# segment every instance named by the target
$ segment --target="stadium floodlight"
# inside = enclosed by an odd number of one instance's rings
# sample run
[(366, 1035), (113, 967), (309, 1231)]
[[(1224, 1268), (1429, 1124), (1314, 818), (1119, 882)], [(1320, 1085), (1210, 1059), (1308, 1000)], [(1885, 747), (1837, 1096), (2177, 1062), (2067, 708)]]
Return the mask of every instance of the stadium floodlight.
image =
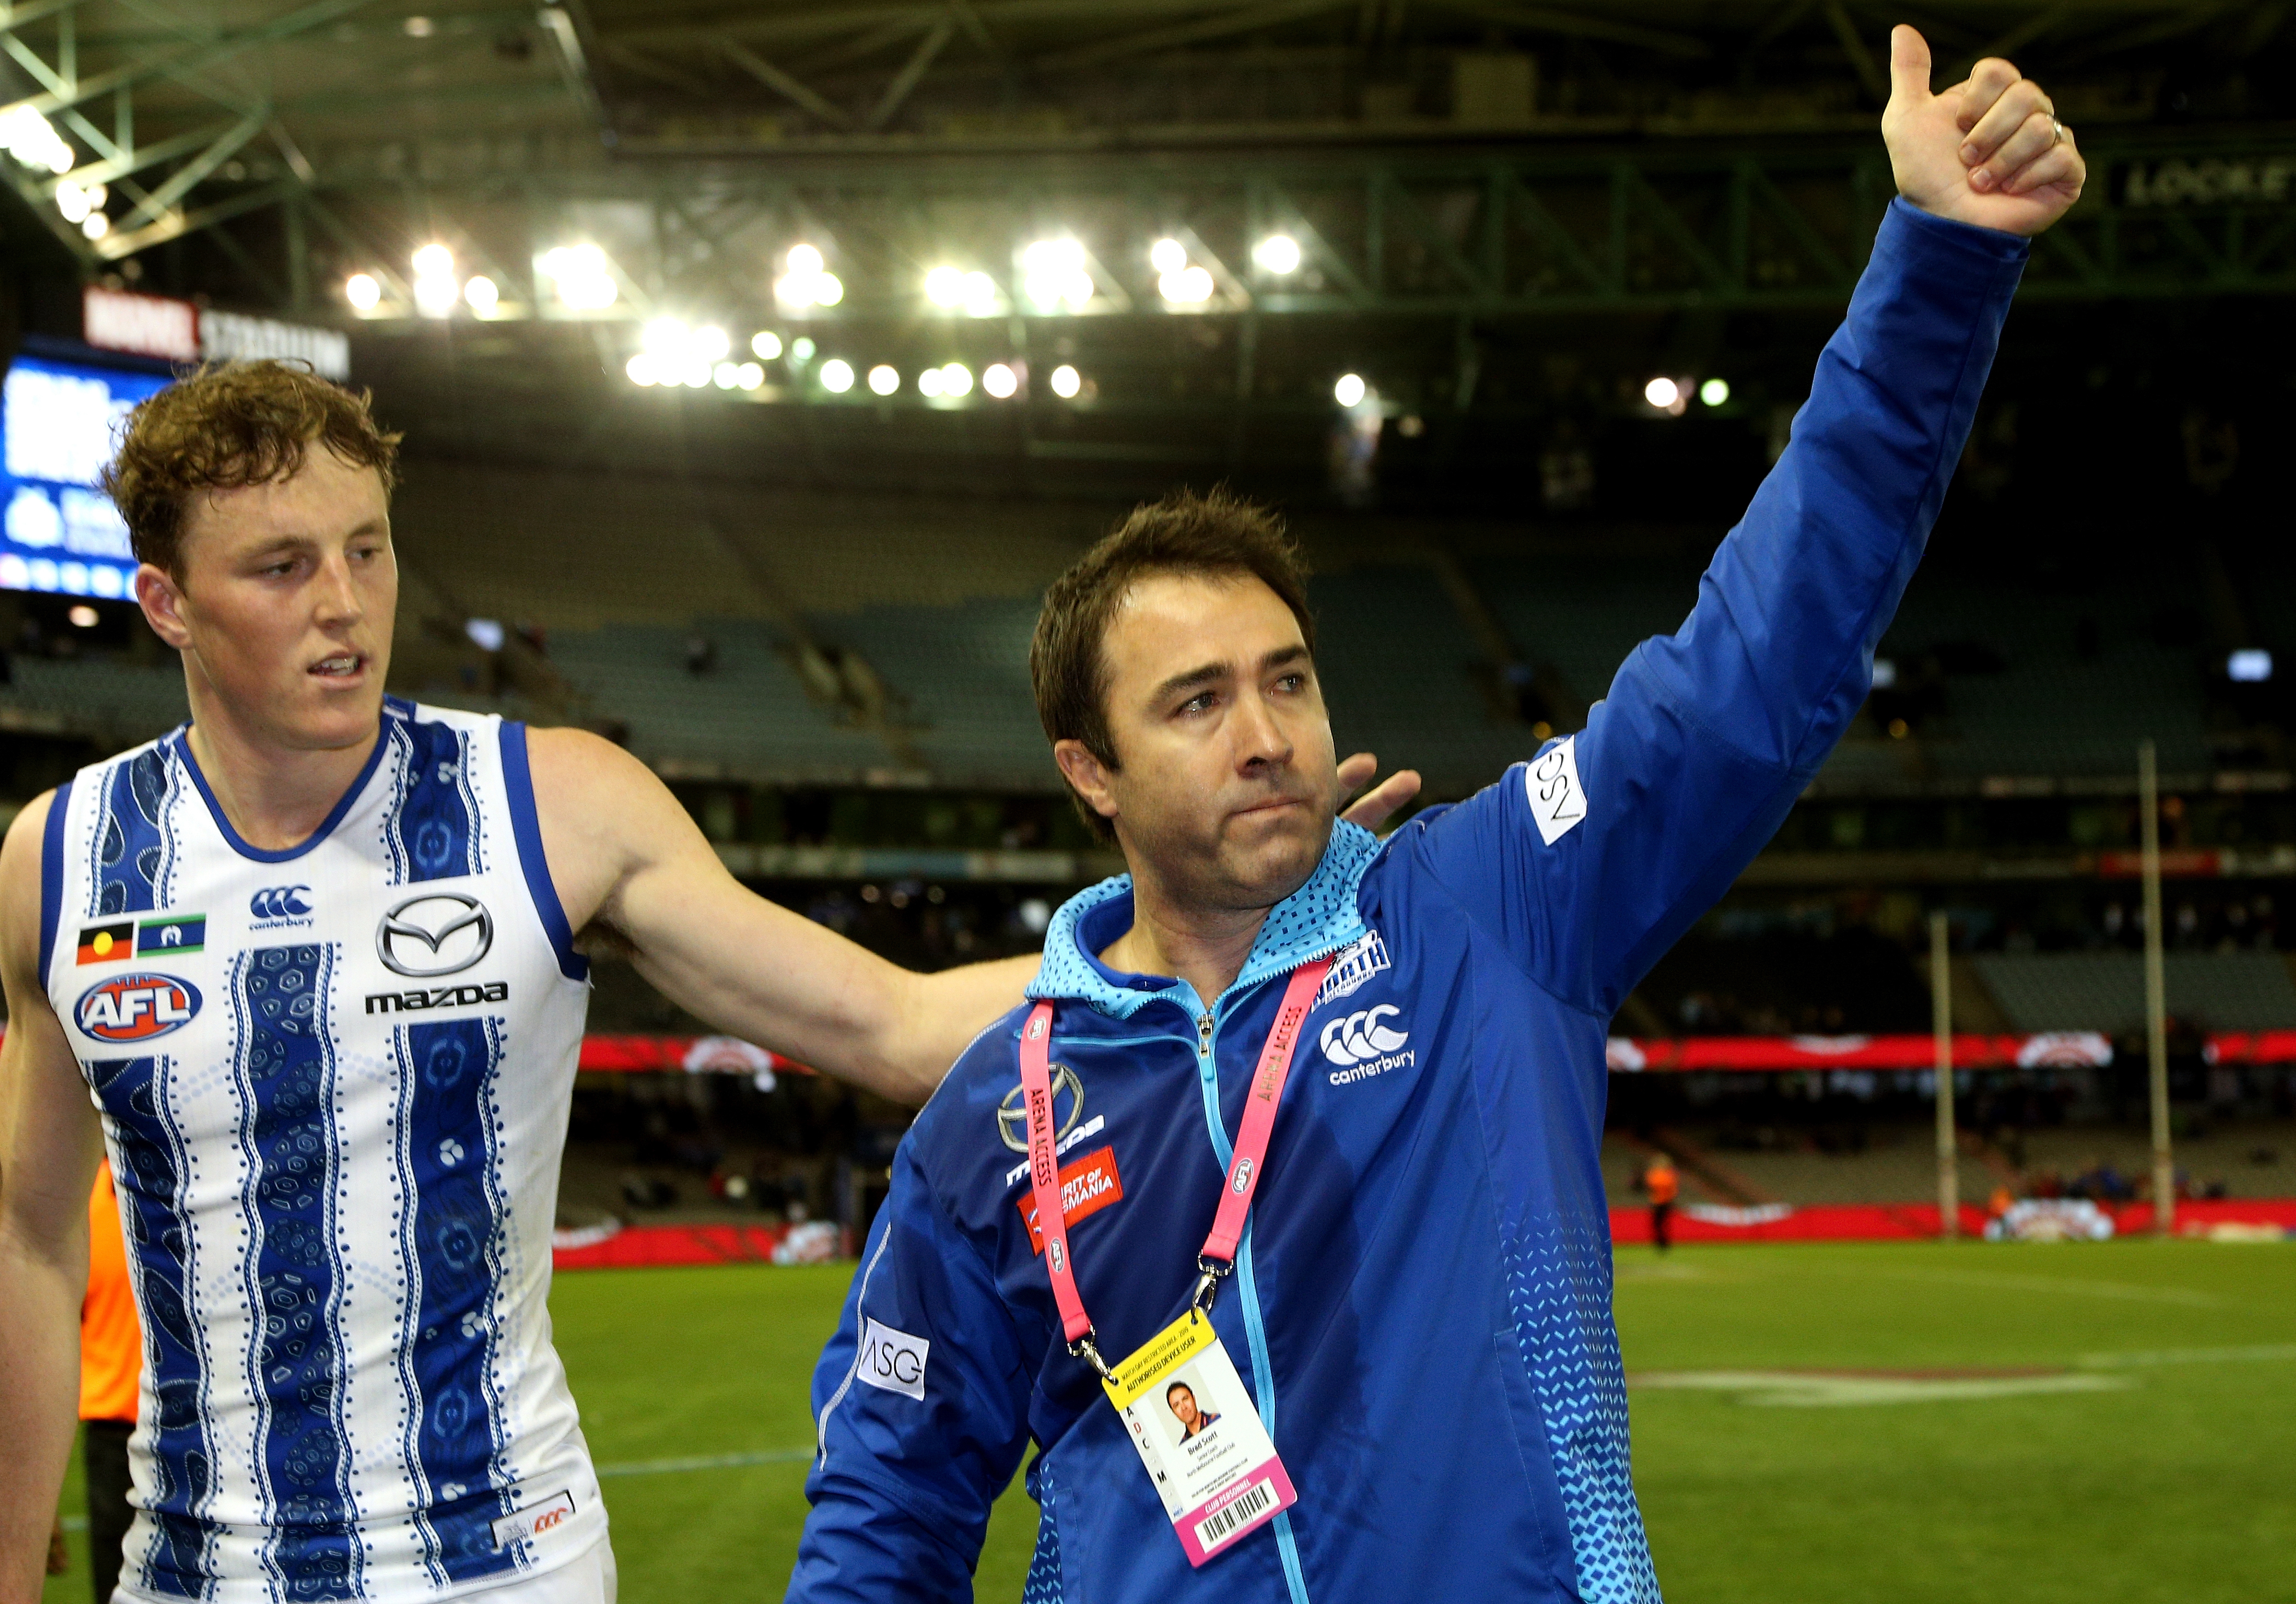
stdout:
[(1001, 400), (1012, 398), (1018, 391), (1018, 375), (1013, 367), (1004, 363), (991, 364), (981, 374), (981, 388), (989, 397)]
[(1873, 688), (1876, 690), (1892, 689), (1897, 684), (1898, 674), (1897, 665), (1893, 659), (1877, 657), (1874, 662), (1871, 681)]
[(1674, 379), (1663, 376), (1651, 378), (1644, 387), (1643, 393), (1645, 402), (1653, 409), (1666, 411), (1674, 408), (1681, 398), (1681, 388)]
[(660, 381), (656, 358), (645, 351), (641, 351), (631, 356), (626, 364), (626, 374), (631, 382), (641, 387), (652, 387)]
[(414, 295), (417, 312), (425, 317), (444, 318), (449, 315), (461, 297), (460, 286), (452, 276), (426, 275), (416, 278), (414, 284)]
[(825, 265), (824, 258), (818, 249), (808, 244), (800, 243), (791, 248), (785, 255), (784, 264), (788, 273), (803, 276), (812, 276), (824, 271)]
[(762, 360), (773, 360), (780, 357), (783, 353), (783, 343), (778, 334), (771, 331), (761, 331), (753, 335), (750, 342), (752, 354)]
[(1164, 274), (1158, 281), (1159, 291), (1165, 300), (1177, 306), (1201, 306), (1210, 299), (1215, 291), (1215, 283), (1210, 272), (1200, 265), (1186, 265), (1175, 271)]
[(569, 309), (579, 312), (599, 311), (613, 305), (619, 296), (619, 284), (603, 250), (594, 243), (584, 242), (570, 246), (555, 247), (543, 254), (537, 262), (544, 276), (550, 281), (558, 300)]
[(1366, 382), (1359, 374), (1349, 372), (1341, 375), (1336, 381), (1333, 388), (1333, 397), (1341, 406), (1351, 409), (1362, 404), (1369, 391)]
[(746, 392), (754, 392), (762, 387), (765, 376), (763, 367), (756, 362), (746, 362), (740, 364), (737, 372), (737, 381), (740, 389)]
[(851, 389), (855, 377), (851, 365), (841, 358), (832, 358), (823, 364), (820, 372), (820, 381), (824, 389), (834, 394), (844, 394)]
[(681, 353), (689, 340), (689, 331), (686, 324), (676, 318), (661, 317), (648, 321), (640, 331), (641, 350), (658, 357)]
[(897, 392), (900, 385), (900, 376), (898, 370), (889, 364), (881, 364), (871, 367), (867, 376), (868, 387), (873, 393), (881, 397), (888, 397)]
[(960, 268), (945, 265), (933, 267), (926, 274), (925, 289), (927, 299), (937, 307), (954, 309), (962, 305), (964, 299), (964, 272)]
[(810, 362), (816, 353), (816, 345), (809, 337), (800, 336), (790, 345), (790, 353), (793, 359), (800, 364)]
[(1710, 408), (1722, 406), (1729, 400), (1732, 392), (1728, 381), (1718, 376), (1709, 378), (1701, 384), (1698, 390), (1699, 398), (1703, 405)]
[(491, 279), (483, 275), (474, 275), (463, 287), (463, 297), (475, 312), (483, 316), (492, 315), (499, 305), (500, 291)]
[(962, 363), (953, 361), (944, 364), (942, 368), (944, 394), (953, 397), (961, 397), (969, 394), (973, 388), (974, 381), (972, 372)]
[(1055, 368), (1049, 379), (1049, 384), (1054, 394), (1062, 399), (1075, 399), (1081, 391), (1082, 381), (1079, 372), (1074, 366), (1064, 364)]
[(2274, 661), (2272, 654), (2267, 649), (2248, 648), (2234, 651), (2229, 654), (2226, 664), (2227, 675), (2233, 682), (2247, 683), (2267, 683), (2273, 677)]
[(726, 331), (715, 325), (703, 325), (693, 330), (693, 343), (695, 353), (714, 362), (724, 359), (731, 351), (730, 340)]
[(20, 102), (0, 117), (0, 143), (17, 161), (29, 168), (44, 168), (59, 177), (73, 170), (78, 160), (70, 145), (62, 138), (47, 118), (34, 107)]
[(712, 377), (718, 389), (730, 391), (739, 384), (739, 366), (729, 361), (721, 361), (713, 365)]
[(70, 623), (76, 627), (86, 629), (94, 628), (100, 621), (100, 616), (95, 609), (84, 604), (70, 607), (67, 615)]
[(356, 311), (364, 313), (372, 311), (378, 306), (381, 297), (381, 285), (372, 274), (362, 272), (351, 274), (345, 282), (344, 293), (347, 300)]
[(1155, 241), (1150, 251), (1150, 261), (1160, 276), (1177, 274), (1188, 265), (1186, 249), (1176, 239), (1165, 237)]
[(784, 273), (773, 281), (774, 294), (782, 305), (794, 310), (833, 307), (841, 300), (844, 287), (836, 275), (827, 271), (821, 250), (808, 243), (792, 246), (784, 257)]
[(111, 220), (105, 213), (99, 210), (91, 212), (81, 223), (80, 231), (86, 239), (93, 241), (103, 238), (110, 231)]
[(946, 376), (941, 368), (931, 367), (920, 372), (917, 378), (917, 389), (920, 394), (929, 398), (938, 397), (943, 395), (946, 388)]
[(1023, 295), (1041, 313), (1083, 311), (1094, 297), (1095, 284), (1082, 244), (1071, 237), (1034, 241), (1022, 251)]
[(419, 249), (413, 254), (412, 264), (414, 272), (419, 277), (452, 276), (455, 272), (455, 259), (451, 250), (442, 243), (433, 242)]
[(1252, 247), (1252, 260), (1264, 271), (1279, 276), (1287, 275), (1298, 270), (1303, 259), (1301, 250), (1296, 240), (1287, 234), (1275, 233), (1263, 238)]
[(93, 209), (87, 191), (70, 179), (64, 179), (57, 184), (53, 198), (59, 211), (66, 221), (77, 225), (82, 223)]

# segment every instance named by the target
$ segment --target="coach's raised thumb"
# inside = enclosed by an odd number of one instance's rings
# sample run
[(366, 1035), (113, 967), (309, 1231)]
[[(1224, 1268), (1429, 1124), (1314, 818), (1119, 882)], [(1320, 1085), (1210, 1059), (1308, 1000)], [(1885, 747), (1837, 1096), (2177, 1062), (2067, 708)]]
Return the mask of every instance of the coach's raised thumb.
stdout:
[(1891, 102), (1910, 109), (1931, 98), (1931, 53), (1923, 37), (1912, 26), (1900, 24), (1892, 29), (1890, 41)]

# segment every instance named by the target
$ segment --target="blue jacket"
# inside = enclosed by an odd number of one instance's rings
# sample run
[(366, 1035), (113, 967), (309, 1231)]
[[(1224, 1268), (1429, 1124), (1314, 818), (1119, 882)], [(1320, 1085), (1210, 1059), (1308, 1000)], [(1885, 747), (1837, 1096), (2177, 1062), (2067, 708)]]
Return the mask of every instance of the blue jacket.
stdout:
[(1466, 1599), (1654, 1604), (1659, 1595), (1629, 1475), (1626, 1392), (1611, 1311), (1611, 1240), (1600, 1160), (1607, 1023), (1628, 990), (1766, 843), (1867, 695), (1874, 650), (1917, 562), (1963, 445), (2025, 256), (2025, 244), (1892, 203), (1845, 323), (1826, 347), (1789, 447), (1714, 559), (1683, 630), (1637, 648), (1582, 730), (1459, 806), (1427, 809), (1383, 844), (1342, 822), (1311, 880), (1271, 913), (1241, 975), (1208, 1009), (1186, 983), (1111, 971), (1095, 957), (1130, 924), (1130, 882), (1121, 877), (1077, 896), (1054, 919), (1033, 995), (1055, 1000), (1056, 1098), (1079, 1285), (1108, 1356), (1126, 1354), (1183, 1311), (1253, 1067), (1289, 970), (1322, 954), (1341, 954), (1303, 1035), (1238, 1263), (1212, 1314), (1300, 1494), (1297, 1507), (1196, 1572), (1092, 1373), (1066, 1352), (1044, 1266), (1026, 1226), (1015, 1011), (973, 1043), (906, 1137), (841, 1319), (813, 1383), (820, 1439), (791, 1600), (965, 1600), (991, 1506), (1034, 1439), (1040, 1535), (1023, 1600), (1086, 1604)]

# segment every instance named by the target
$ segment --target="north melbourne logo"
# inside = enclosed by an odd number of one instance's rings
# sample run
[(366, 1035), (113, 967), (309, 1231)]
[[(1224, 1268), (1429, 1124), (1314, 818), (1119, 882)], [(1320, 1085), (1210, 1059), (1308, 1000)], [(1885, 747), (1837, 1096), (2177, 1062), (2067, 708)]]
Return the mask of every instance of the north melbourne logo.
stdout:
[(1415, 1066), (1416, 1052), (1407, 1050), (1408, 1031), (1391, 1027), (1386, 1021), (1399, 1019), (1401, 1010), (1391, 1004), (1382, 1004), (1327, 1021), (1319, 1036), (1320, 1049), (1331, 1062), (1342, 1068), (1329, 1076), (1332, 1084), (1341, 1085), (1407, 1066)]
[(490, 951), (493, 931), (490, 912), (475, 898), (461, 893), (432, 892), (409, 898), (390, 910), (379, 924), (376, 938), (378, 956), (391, 971), (408, 978), (423, 978), (456, 973), (478, 964)]

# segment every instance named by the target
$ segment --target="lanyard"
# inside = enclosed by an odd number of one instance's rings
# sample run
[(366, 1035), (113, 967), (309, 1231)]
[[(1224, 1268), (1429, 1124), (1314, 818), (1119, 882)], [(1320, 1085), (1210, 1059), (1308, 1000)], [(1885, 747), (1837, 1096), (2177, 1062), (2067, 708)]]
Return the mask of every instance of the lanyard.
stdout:
[[(1306, 1017), (1332, 962), (1327, 957), (1292, 971), (1255, 1072), (1213, 1224), (1199, 1255), (1199, 1280), (1191, 1301), (1199, 1313), (1208, 1313), (1219, 1278), (1230, 1271), (1262, 1170), (1277, 1108)], [(1077, 1287), (1061, 1195), (1049, 1060), (1053, 1003), (1040, 1001), (1032, 1010), (1021, 1035), (1020, 1062), (1027, 1126), (1030, 1177), (1039, 1231), (1045, 1239), (1047, 1269), (1070, 1354), (1086, 1359), (1104, 1379), (1111, 1371), (1096, 1348), (1094, 1329)]]

